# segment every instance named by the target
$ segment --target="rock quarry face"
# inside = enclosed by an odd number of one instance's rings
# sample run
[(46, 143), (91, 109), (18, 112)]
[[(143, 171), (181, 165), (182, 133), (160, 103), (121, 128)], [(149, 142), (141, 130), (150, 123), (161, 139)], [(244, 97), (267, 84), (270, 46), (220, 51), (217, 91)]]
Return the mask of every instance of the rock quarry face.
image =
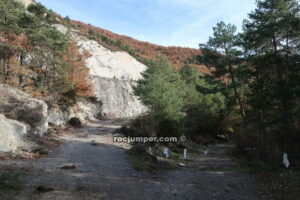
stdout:
[(24, 141), (24, 137), (27, 133), (27, 129), (25, 125), (17, 121), (6, 118), (3, 114), (0, 114), (0, 151), (7, 152), (16, 151), (21, 148), (23, 148), (27, 145)]
[(4, 84), (0, 84), (0, 113), (4, 114), (7, 118), (16, 120), (23, 123), (27, 125), (29, 129), (28, 131), (32, 133), (37, 134), (42, 136), (47, 131), (48, 125), (48, 120), (47, 116), (49, 111), (47, 111), (48, 107), (46, 103), (40, 100), (34, 98), (29, 95), (28, 94), (10, 86)]
[[(89, 51), (92, 56), (88, 58), (86, 63), (90, 70), (90, 77), (94, 90), (95, 95), (98, 100), (102, 102), (102, 115), (109, 117), (131, 117), (139, 115), (145, 112), (146, 108), (133, 93), (133, 87), (136, 83), (136, 81), (142, 78), (142, 73), (146, 70), (146, 66), (135, 59), (126, 52), (113, 52), (97, 43), (96, 41), (90, 40), (80, 35), (73, 30), (70, 33), (72, 37), (78, 44), (82, 50), (85, 49)], [(67, 33), (68, 29), (61, 25), (56, 25), (56, 28), (63, 33)]]
[(133, 88), (136, 84), (136, 81), (132, 80), (108, 78), (96, 76), (91, 75), (93, 85), (98, 87), (94, 87), (94, 91), (95, 95), (101, 99), (103, 105), (102, 110), (102, 115), (109, 117), (130, 117), (138, 115), (145, 112), (145, 108), (135, 95), (133, 93)]
[(24, 4), (25, 7), (27, 7), (32, 3), (34, 3), (34, 1), (32, 0), (16, 0)]

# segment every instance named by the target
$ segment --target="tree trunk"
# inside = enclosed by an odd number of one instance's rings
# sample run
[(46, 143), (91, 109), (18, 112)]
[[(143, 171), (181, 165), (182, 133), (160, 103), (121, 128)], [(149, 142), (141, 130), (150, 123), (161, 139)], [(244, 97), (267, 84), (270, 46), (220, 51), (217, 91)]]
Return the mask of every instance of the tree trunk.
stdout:
[(231, 77), (234, 90), (235, 100), (238, 100), (238, 102), (240, 110), (241, 115), (243, 119), (243, 123), (244, 129), (247, 135), (248, 133), (248, 127), (246, 119), (246, 116), (243, 104), (240, 96), (237, 90), (237, 87), (235, 77), (233, 70), (233, 68), (231, 64), (229, 64), (229, 68), (230, 74)]

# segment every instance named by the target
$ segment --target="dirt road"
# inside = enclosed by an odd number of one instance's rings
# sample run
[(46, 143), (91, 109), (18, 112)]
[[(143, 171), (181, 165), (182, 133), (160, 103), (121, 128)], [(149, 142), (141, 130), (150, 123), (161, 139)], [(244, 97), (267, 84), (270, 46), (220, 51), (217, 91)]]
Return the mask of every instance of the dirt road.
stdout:
[[(75, 134), (67, 134), (62, 136), (63, 144), (58, 148), (52, 151), (47, 158), (30, 161), (1, 161), (1, 165), (11, 166), (22, 170), (26, 173), (24, 179), (25, 185), (22, 191), (17, 194), (3, 193), (1, 199), (32, 200), (97, 200), (105, 199), (110, 200), (138, 200), (143, 199), (148, 200), (168, 200), (172, 199), (177, 200), (262, 200), (263, 198), (254, 195), (254, 189), (255, 183), (246, 173), (233, 171), (221, 170), (234, 164), (231, 160), (222, 154), (222, 148), (214, 148), (208, 149), (208, 154), (200, 156), (195, 160), (190, 162), (188, 167), (166, 172), (159, 175), (155, 175), (137, 171), (131, 166), (127, 159), (126, 152), (126, 145), (112, 143), (112, 133), (123, 124), (126, 123), (126, 120), (109, 120), (107, 121), (98, 121), (92, 122), (83, 128), (74, 130)], [(66, 164), (73, 164), (77, 167), (74, 169), (59, 169)], [(51, 191), (45, 192), (39, 192), (35, 189), (40, 186), (47, 188)], [(207, 170), (212, 167), (220, 168), (220, 170)], [(91, 140), (95, 141), (96, 145), (91, 145)]]

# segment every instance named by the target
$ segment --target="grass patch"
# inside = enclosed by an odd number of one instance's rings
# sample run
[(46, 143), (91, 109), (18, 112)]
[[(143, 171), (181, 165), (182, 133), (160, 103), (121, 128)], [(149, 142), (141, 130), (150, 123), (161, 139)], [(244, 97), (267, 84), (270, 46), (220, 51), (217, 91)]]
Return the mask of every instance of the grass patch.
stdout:
[(194, 159), (198, 157), (199, 155), (203, 154), (206, 149), (208, 148), (207, 146), (197, 145), (198, 146), (194, 146), (192, 150), (188, 151), (188, 159)]
[(184, 164), (190, 160), (192, 160), (197, 157), (204, 152), (207, 148), (207, 146), (204, 146), (193, 144), (192, 148), (188, 150), (187, 159), (184, 159), (183, 154), (183, 149), (185, 148), (179, 145), (168, 147), (170, 150), (168, 159), (166, 159), (162, 152), (166, 146), (160, 145), (156, 145), (151, 147), (151, 155), (147, 150), (147, 145), (137, 144), (132, 147), (128, 152), (128, 158), (133, 167), (137, 170), (142, 171), (146, 171), (152, 173), (157, 173), (169, 170), (180, 169), (180, 164), (182, 163)]
[(18, 191), (22, 189), (22, 183), (20, 179), (21, 179), (21, 174), (19, 173), (12, 172), (1, 169), (0, 170), (0, 191), (6, 191), (13, 190)]
[(136, 145), (131, 148), (131, 149), (127, 151), (128, 158), (130, 162), (135, 169), (139, 171), (146, 171), (152, 173), (157, 173), (175, 168), (175, 164), (174, 163), (163, 160), (157, 159), (157, 157), (147, 152), (146, 148), (142, 145)]
[(257, 187), (258, 193), (266, 195), (271, 199), (276, 200), (300, 200), (300, 172), (299, 168), (293, 168), (287, 169), (280, 163), (267, 163), (256, 160), (248, 161), (239, 156), (239, 162), (240, 166), (244, 167), (249, 168), (251, 174), (255, 176), (261, 184)]
[(237, 166), (238, 167), (228, 167), (224, 168), (220, 167), (210, 167), (200, 168), (200, 171), (215, 172), (249, 172), (250, 170), (250, 169), (245, 167), (241, 167)]
[(257, 174), (257, 175), (261, 181), (262, 180), (264, 188), (266, 188), (266, 193), (267, 191), (268, 196), (275, 200), (300, 200), (300, 171), (298, 170), (282, 170), (280, 171), (273, 172), (267, 171), (262, 171)]
[(134, 168), (135, 169), (139, 171), (156, 172), (158, 171), (158, 169), (156, 165), (152, 162), (146, 162), (144, 161), (140, 158), (135, 155), (129, 154), (128, 153), (128, 158), (130, 162)]

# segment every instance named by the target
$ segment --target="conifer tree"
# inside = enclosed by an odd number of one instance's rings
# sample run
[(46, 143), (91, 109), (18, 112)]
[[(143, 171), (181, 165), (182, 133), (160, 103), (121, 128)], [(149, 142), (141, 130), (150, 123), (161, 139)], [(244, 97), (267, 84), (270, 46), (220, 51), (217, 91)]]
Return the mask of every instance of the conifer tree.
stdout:
[(257, 3), (258, 8), (248, 16), (250, 19), (244, 22), (243, 44), (249, 63), (248, 68), (250, 72), (250, 85), (251, 93), (249, 96), (249, 105), (251, 105), (252, 115), (252, 120), (257, 121), (261, 144), (260, 143), (263, 160), (268, 158), (268, 145), (272, 145), (270, 139), (274, 133), (283, 139), (282, 147), (278, 147), (288, 153), (291, 142), (291, 134), (296, 131), (294, 126), (299, 120), (299, 106), (297, 102), (299, 101), (299, 74), (300, 70), (299, 61), (300, 30), (299, 3), (295, 0), (259, 0)]

